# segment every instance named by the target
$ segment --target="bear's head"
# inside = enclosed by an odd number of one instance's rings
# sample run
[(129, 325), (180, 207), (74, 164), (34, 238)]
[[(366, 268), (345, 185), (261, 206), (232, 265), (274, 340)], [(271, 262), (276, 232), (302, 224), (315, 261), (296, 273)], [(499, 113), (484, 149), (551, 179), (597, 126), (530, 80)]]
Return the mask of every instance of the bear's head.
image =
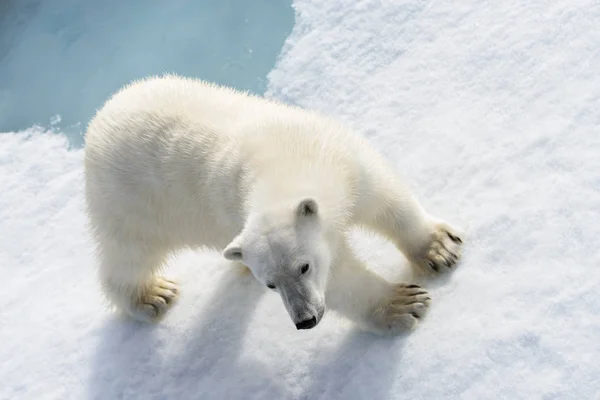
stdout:
[(325, 312), (325, 293), (332, 257), (325, 221), (321, 218), (317, 202), (310, 197), (297, 202), (294, 206), (281, 208), (262, 213), (251, 213), (241, 233), (224, 249), (223, 254), (226, 259), (242, 262), (250, 269), (257, 280), (271, 289), (279, 293), (290, 317), (298, 329), (311, 329), (319, 323)]

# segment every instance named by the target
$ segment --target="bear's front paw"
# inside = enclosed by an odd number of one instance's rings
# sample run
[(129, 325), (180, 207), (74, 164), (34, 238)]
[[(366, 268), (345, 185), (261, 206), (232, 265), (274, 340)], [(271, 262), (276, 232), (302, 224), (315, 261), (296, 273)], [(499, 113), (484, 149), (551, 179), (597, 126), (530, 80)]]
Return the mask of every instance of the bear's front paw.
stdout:
[(455, 228), (446, 223), (436, 224), (427, 244), (413, 262), (414, 265), (427, 274), (436, 274), (450, 270), (457, 265), (460, 259), (463, 240)]
[(154, 322), (160, 319), (173, 304), (178, 296), (178, 289), (176, 284), (170, 280), (162, 278), (157, 278), (153, 283), (143, 290), (141, 295), (135, 300), (132, 308), (130, 311), (136, 319), (148, 322)]
[(397, 334), (411, 330), (425, 314), (431, 301), (431, 297), (427, 291), (418, 285), (401, 283), (394, 285), (390, 294), (382, 299), (373, 311), (370, 327), (372, 331), (381, 334)]

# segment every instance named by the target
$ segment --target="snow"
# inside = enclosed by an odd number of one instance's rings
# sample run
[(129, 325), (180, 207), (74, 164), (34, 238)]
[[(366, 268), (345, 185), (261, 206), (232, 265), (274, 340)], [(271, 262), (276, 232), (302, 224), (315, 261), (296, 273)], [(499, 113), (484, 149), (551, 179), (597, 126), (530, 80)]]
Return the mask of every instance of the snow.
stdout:
[[(161, 324), (150, 327), (107, 312), (98, 291), (82, 205), (82, 149), (71, 149), (65, 136), (38, 127), (0, 135), (0, 269), (5, 305), (0, 310), (0, 399), (162, 399), (166, 398), (383, 399), (600, 399), (600, 269), (600, 94), (600, 30), (600, 4), (591, 0), (423, 1), (296, 1), (296, 24), (269, 79), (267, 95), (332, 114), (352, 124), (388, 156), (430, 211), (461, 226), (469, 234), (462, 265), (452, 276), (423, 282), (433, 295), (432, 309), (419, 328), (405, 338), (376, 338), (329, 314), (314, 331), (296, 331), (277, 296), (255, 283), (252, 277), (233, 270), (214, 252), (186, 252), (173, 261), (168, 273), (182, 283), (182, 298)], [(368, 263), (388, 279), (406, 279), (405, 261), (390, 244), (358, 232), (352, 238)]]

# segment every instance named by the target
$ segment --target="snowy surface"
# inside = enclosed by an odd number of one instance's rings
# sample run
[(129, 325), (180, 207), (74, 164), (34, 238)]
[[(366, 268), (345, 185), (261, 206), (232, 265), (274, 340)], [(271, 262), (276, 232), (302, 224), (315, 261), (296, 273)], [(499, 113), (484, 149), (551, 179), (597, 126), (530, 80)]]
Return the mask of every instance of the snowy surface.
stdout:
[[(276, 67), (269, 75), (268, 95), (335, 115), (353, 124), (391, 159), (430, 211), (465, 228), (469, 239), (462, 265), (450, 278), (424, 282), (435, 298), (429, 315), (412, 335), (388, 340), (362, 333), (330, 314), (314, 331), (296, 331), (277, 296), (226, 265), (216, 253), (186, 253), (172, 263), (169, 274), (182, 282), (182, 298), (160, 326), (141, 325), (106, 312), (98, 292), (82, 208), (82, 150), (69, 150), (65, 136), (36, 129), (0, 135), (0, 275), (4, 305), (0, 310), (0, 399), (171, 399), (180, 398), (251, 399), (600, 399), (600, 115), (600, 3), (592, 0), (420, 1), (335, 0), (330, 2), (297, 0), (295, 26)], [(406, 278), (405, 259), (381, 239), (355, 234), (356, 245), (372, 267), (391, 280)]]

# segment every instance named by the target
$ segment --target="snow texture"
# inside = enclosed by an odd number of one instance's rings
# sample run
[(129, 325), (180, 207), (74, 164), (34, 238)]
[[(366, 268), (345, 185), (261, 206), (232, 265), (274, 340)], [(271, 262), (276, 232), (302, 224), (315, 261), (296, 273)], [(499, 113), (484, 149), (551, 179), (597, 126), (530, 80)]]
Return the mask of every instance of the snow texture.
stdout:
[[(83, 211), (81, 149), (69, 149), (66, 137), (38, 128), (0, 135), (0, 275), (4, 305), (0, 310), (0, 399), (440, 399), (600, 399), (600, 91), (600, 3), (592, 0), (420, 1), (299, 0), (295, 2), (296, 24), (269, 79), (268, 95), (335, 115), (354, 125), (390, 158), (429, 210), (460, 225), (469, 235), (461, 267), (447, 279), (423, 281), (433, 296), (432, 310), (413, 334), (398, 338), (379, 338), (361, 332), (331, 314), (314, 330), (296, 331), (277, 296), (229, 266), (216, 252), (186, 252), (172, 262), (168, 274), (182, 282), (182, 298), (160, 325), (141, 325), (106, 311), (98, 291)], [(406, 279), (406, 262), (392, 246), (376, 237), (357, 232), (352, 237), (362, 256), (387, 279)]]

